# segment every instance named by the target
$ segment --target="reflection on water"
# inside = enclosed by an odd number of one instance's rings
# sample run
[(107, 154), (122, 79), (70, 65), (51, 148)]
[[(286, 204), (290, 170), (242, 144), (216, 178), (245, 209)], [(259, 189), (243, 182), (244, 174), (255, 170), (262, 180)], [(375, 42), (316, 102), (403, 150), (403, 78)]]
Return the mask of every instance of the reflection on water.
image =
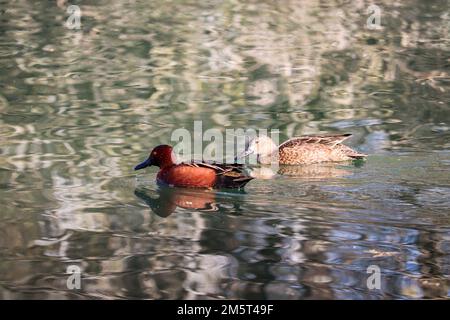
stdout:
[[(282, 165), (276, 170), (264, 165), (256, 167), (248, 167), (247, 169), (252, 177), (260, 179), (273, 179), (277, 174), (286, 176), (290, 176), (305, 179), (314, 179), (318, 180), (327, 179), (335, 177), (341, 177), (347, 175), (352, 175), (351, 171), (345, 169), (341, 163), (319, 163), (321, 164), (299, 165)], [(357, 166), (362, 166), (365, 160), (352, 161)]]
[[(67, 1), (0, 1), (0, 298), (151, 298), (190, 298), (337, 299), (448, 298), (450, 266), (449, 192), (450, 146), (450, 53), (448, 1), (380, 1), (382, 30), (365, 29), (369, 2), (267, 1), (213, 1), (199, 3), (188, 1), (82, 1), (82, 30), (65, 29)], [(203, 120), (203, 128), (279, 128), (282, 140), (294, 135), (329, 133), (353, 133), (347, 144), (370, 155), (366, 163), (282, 168), (269, 179), (252, 180), (243, 192), (158, 189), (155, 184), (155, 168), (136, 176), (132, 166), (156, 144), (169, 143), (172, 130), (183, 127), (191, 130), (195, 120)], [(75, 264), (82, 268), (82, 290), (66, 289), (66, 267)], [(382, 270), (381, 290), (369, 290), (366, 285), (368, 265), (378, 265)], [(268, 174), (256, 168), (255, 174)]]
[[(187, 209), (193, 209), (201, 211), (217, 211), (218, 209), (215, 204), (216, 196), (216, 191), (210, 190), (200, 190), (181, 188), (162, 188), (158, 190), (159, 197), (154, 198), (150, 196), (143, 190), (135, 189), (135, 195), (147, 204), (155, 214), (161, 217), (166, 217), (173, 213), (178, 208), (176, 207)], [(239, 193), (243, 191), (235, 191)]]

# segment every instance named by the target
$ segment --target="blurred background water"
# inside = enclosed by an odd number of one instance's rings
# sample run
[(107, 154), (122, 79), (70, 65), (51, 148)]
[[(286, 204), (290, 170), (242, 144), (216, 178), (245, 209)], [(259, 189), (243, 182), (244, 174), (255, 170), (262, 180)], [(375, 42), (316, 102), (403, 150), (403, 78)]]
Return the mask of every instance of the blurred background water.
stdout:
[[(368, 0), (294, 1), (174, 1), (114, 0), (52, 1), (0, 0), (0, 299), (165, 298), (213, 299), (218, 298), (302, 299), (382, 299), (449, 298), (450, 250), (450, 111), (450, 17), (448, 0), (375, 1), (381, 9), (381, 30), (366, 28)], [(202, 120), (204, 129), (251, 128), (280, 129), (282, 140), (293, 135), (329, 133), (353, 133), (347, 144), (370, 155), (363, 165), (347, 163), (292, 169), (270, 180), (254, 180), (247, 185), (245, 192), (174, 190), (159, 190), (155, 184), (156, 167), (136, 176), (133, 166), (143, 159), (154, 145), (170, 142), (171, 131), (180, 128), (192, 129), (195, 120)], [(68, 265), (79, 265), (82, 271), (82, 289), (70, 291), (66, 285)], [(80, 31), (65, 27), (69, 4), (79, 5), (82, 11)], [(381, 289), (369, 290), (366, 285), (369, 265), (381, 267)]]

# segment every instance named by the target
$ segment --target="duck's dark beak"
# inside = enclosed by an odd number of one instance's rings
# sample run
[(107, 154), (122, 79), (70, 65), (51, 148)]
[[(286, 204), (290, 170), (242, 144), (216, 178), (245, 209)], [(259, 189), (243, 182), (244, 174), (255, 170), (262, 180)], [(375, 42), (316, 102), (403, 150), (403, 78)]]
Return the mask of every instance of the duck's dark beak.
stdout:
[(150, 158), (148, 158), (148, 159), (141, 163), (136, 166), (135, 166), (134, 170), (139, 170), (147, 167), (152, 165), (152, 162)]

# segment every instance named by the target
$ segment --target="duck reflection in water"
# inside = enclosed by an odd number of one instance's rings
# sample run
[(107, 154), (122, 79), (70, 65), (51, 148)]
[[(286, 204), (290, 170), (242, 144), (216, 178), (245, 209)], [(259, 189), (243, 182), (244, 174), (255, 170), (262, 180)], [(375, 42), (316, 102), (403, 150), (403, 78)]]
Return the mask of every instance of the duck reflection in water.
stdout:
[(262, 165), (257, 167), (248, 167), (247, 169), (251, 177), (259, 179), (269, 179), (274, 178), (277, 174), (280, 175), (295, 177), (303, 179), (311, 179), (318, 180), (344, 177), (352, 174), (352, 171), (346, 170), (344, 166), (332, 163), (328, 163), (326, 164), (295, 165), (281, 165), (275, 170), (271, 167)]
[[(171, 187), (160, 187), (154, 191), (151, 191), (147, 189), (135, 189), (135, 195), (146, 203), (156, 215), (164, 218), (170, 216), (177, 208), (190, 209), (206, 212), (210, 212), (219, 211), (219, 206), (217, 203), (217, 199), (220, 192), (216, 190), (204, 189), (175, 188)], [(236, 194), (245, 194), (244, 190), (234, 190), (232, 191), (227, 191), (227, 196), (231, 193)]]

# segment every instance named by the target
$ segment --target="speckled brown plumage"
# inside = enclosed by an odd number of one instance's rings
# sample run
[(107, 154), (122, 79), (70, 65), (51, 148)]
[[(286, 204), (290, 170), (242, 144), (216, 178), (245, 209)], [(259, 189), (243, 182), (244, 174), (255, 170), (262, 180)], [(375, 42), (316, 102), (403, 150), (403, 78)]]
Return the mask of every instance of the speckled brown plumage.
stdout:
[(288, 140), (279, 146), (279, 163), (282, 164), (293, 165), (308, 164), (324, 162), (335, 162), (356, 159), (361, 159), (367, 156), (366, 155), (358, 152), (345, 145), (341, 144), (345, 139), (349, 138), (352, 134), (345, 134), (341, 135), (331, 135), (311, 136), (295, 137)]

